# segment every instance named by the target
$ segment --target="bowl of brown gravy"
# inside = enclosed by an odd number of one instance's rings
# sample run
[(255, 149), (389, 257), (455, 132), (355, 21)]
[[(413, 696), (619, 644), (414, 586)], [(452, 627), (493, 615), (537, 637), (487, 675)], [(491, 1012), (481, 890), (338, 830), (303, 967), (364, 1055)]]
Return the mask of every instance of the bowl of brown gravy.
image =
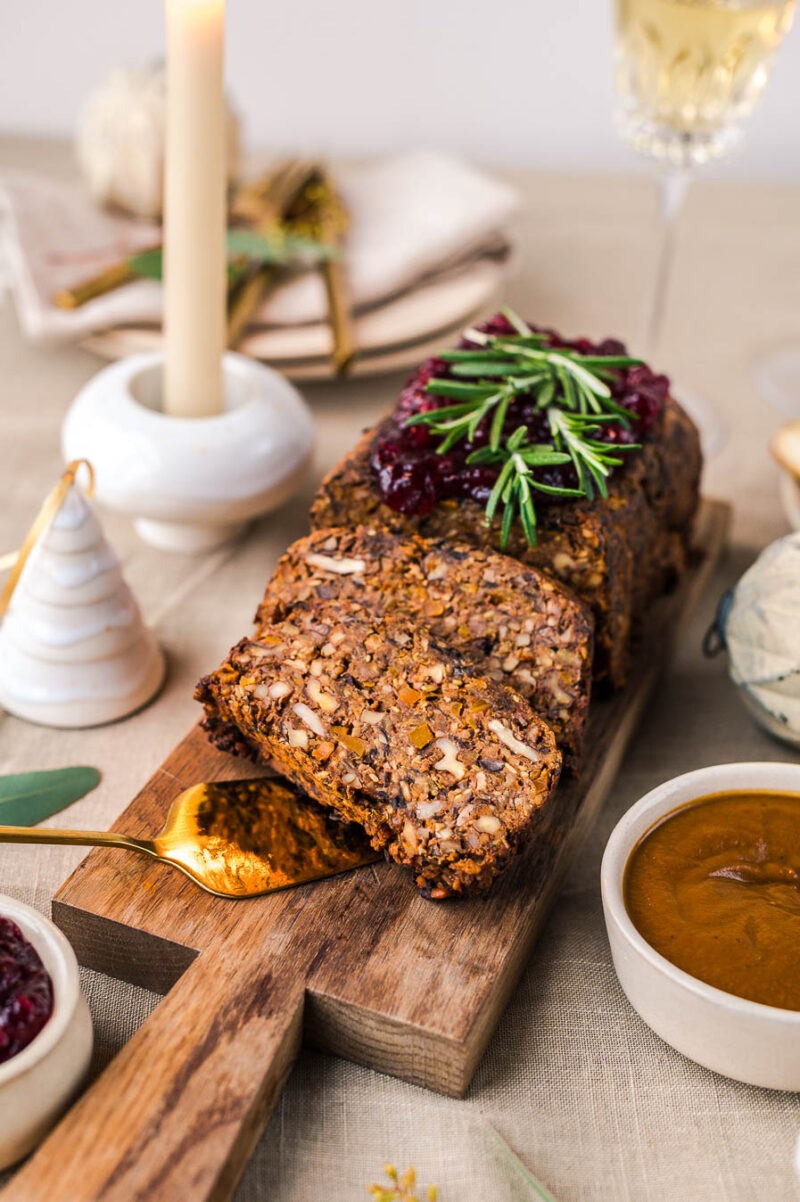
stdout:
[(603, 858), (601, 879), (604, 913), (615, 969), (628, 1000), (644, 1021), (674, 1048), (706, 1067), (737, 1080), (774, 1089), (800, 1090), (800, 764), (767, 762), (720, 765), (685, 774), (655, 788), (626, 812), (612, 833)]

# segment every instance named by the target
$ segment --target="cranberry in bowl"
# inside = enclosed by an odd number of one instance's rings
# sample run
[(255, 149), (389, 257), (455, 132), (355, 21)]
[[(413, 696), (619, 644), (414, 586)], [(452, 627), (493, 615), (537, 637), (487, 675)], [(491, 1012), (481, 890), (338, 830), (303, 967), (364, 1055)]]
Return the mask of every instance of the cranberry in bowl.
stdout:
[(56, 926), (36, 910), (8, 896), (0, 895), (0, 1169), (16, 1163), (41, 1141), (60, 1116), (77, 1089), (87, 1069), (93, 1045), (92, 1026), (87, 1004), (81, 992), (77, 961), (69, 943)]
[(53, 991), (52, 980), (35, 948), (23, 935), (18, 925), (7, 917), (0, 915), (0, 1063), (5, 1063), (31, 1043), (50, 1019), (53, 1009)]

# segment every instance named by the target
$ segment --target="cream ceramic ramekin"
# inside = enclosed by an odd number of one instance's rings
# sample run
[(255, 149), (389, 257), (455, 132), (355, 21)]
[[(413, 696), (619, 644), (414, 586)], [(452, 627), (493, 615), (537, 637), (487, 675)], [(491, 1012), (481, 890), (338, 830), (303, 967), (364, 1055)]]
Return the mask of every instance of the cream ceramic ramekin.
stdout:
[(28, 1046), (0, 1066), (0, 1169), (16, 1163), (39, 1143), (58, 1119), (77, 1089), (88, 1067), (93, 1044), (92, 1024), (86, 1000), (81, 993), (77, 960), (70, 944), (54, 924), (36, 910), (8, 896), (0, 895), (0, 915), (14, 921), (38, 953), (53, 982), (54, 1005), (50, 1019)]
[(683, 804), (718, 791), (757, 789), (800, 791), (800, 763), (754, 762), (713, 766), (679, 776), (653, 789), (627, 811), (611, 834), (602, 860), (601, 875), (603, 909), (615, 970), (628, 1000), (644, 1021), (671, 1046), (698, 1063), (721, 1074), (749, 1084), (780, 1090), (800, 1091), (800, 1012), (780, 1009), (743, 999), (708, 985), (675, 966), (648, 944), (632, 923), (624, 905), (623, 878), (628, 858), (640, 838), (658, 821)]

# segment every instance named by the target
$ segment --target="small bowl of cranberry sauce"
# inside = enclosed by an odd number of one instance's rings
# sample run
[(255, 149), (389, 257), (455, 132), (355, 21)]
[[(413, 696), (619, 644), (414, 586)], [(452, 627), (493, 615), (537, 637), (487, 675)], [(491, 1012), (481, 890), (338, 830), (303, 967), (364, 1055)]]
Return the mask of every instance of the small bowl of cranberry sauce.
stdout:
[[(391, 419), (386, 424), (372, 450), (371, 469), (381, 498), (389, 507), (404, 514), (421, 516), (447, 498), (471, 499), (485, 506), (500, 469), (485, 465), (471, 465), (466, 462), (468, 454), (489, 442), (489, 418), (478, 428), (474, 441), (456, 443), (445, 455), (436, 452), (442, 437), (423, 425), (406, 426), (409, 417), (453, 403), (425, 389), (429, 379), (450, 376), (450, 364), (436, 357), (425, 361), (405, 385)], [(615, 371), (611, 387), (614, 400), (630, 413), (628, 424), (606, 422), (594, 436), (609, 443), (642, 443), (653, 433), (669, 396), (670, 380), (642, 363)], [(548, 422), (533, 401), (527, 404), (523, 396), (510, 406), (503, 431), (507, 435), (523, 424), (533, 442), (550, 442)], [(548, 349), (566, 348), (583, 354), (626, 355), (625, 345), (613, 338), (596, 343), (584, 338), (568, 340), (553, 330), (533, 327), (546, 336)], [(544, 483), (555, 487), (574, 488), (578, 482), (571, 464), (537, 469), (535, 475)], [(510, 335), (515, 332), (507, 318), (500, 313), (477, 328), (489, 334)], [(537, 506), (560, 504), (559, 498), (537, 494)], [(474, 349), (474, 345), (463, 339), (460, 346)]]
[(39, 1143), (61, 1115), (87, 1070), (93, 1043), (91, 1019), (80, 986), (77, 961), (69, 943), (56, 926), (36, 910), (12, 898), (0, 894), (0, 1169), (16, 1163)]

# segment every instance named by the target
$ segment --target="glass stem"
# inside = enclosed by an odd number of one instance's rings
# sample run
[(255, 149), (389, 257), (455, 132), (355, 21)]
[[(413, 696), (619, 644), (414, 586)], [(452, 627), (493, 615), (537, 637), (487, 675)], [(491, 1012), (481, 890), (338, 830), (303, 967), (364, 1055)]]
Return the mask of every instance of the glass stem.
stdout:
[(660, 236), (656, 266), (647, 311), (647, 322), (644, 333), (643, 353), (646, 361), (653, 363), (663, 331), (664, 318), (674, 258), (678, 220), (691, 179), (689, 171), (685, 169), (671, 169), (663, 172), (659, 177), (659, 196)]

